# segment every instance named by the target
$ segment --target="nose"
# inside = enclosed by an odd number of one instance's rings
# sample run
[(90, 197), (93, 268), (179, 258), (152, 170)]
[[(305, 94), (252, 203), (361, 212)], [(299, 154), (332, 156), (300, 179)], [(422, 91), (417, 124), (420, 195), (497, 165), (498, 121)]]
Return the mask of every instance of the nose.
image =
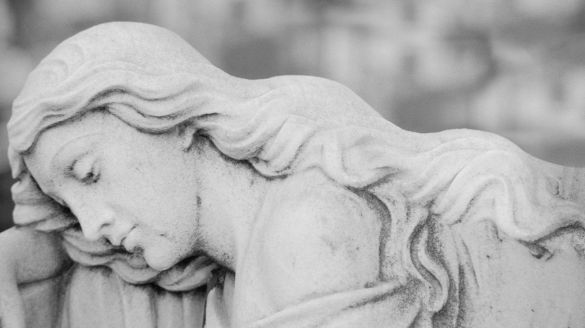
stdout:
[(107, 237), (106, 232), (110, 226), (114, 224), (114, 212), (105, 207), (91, 206), (83, 205), (72, 207), (72, 213), (76, 216), (79, 223), (80, 223), (81, 229), (86, 239), (93, 241), (97, 241), (103, 237)]

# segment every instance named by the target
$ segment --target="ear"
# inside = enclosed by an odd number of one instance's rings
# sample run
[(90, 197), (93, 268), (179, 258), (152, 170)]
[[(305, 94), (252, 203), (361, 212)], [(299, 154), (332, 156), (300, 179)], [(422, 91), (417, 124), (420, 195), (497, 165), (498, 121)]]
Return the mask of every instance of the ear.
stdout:
[(185, 125), (179, 126), (178, 131), (179, 138), (181, 139), (181, 144), (182, 150), (186, 152), (190, 150), (194, 143), (194, 140), (197, 133), (197, 129), (195, 128), (193, 124), (187, 124)]

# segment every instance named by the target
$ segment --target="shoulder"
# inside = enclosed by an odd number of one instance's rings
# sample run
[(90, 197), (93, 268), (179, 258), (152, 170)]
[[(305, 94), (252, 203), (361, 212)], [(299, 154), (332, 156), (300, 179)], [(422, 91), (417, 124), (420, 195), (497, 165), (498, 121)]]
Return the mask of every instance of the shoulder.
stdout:
[(301, 300), (308, 295), (324, 294), (345, 290), (359, 288), (376, 280), (379, 272), (379, 242), (381, 227), (380, 219), (364, 198), (326, 178), (320, 171), (315, 170), (293, 178), (282, 187), (279, 203), (275, 205), (264, 231), (264, 246), (261, 253), (263, 270), (274, 284), (271, 287), (280, 301), (291, 303)]
[[(275, 232), (279, 230), (279, 225), (293, 225), (302, 230), (303, 235), (308, 236), (315, 234), (339, 238), (344, 237), (353, 237), (357, 239), (361, 233), (369, 233), (369, 228), (374, 228), (380, 225), (379, 221), (368, 201), (353, 191), (329, 179), (319, 170), (315, 169), (292, 177), (281, 187), (278, 203), (273, 205), (271, 222)], [(354, 228), (353, 232), (348, 234), (347, 228)]]

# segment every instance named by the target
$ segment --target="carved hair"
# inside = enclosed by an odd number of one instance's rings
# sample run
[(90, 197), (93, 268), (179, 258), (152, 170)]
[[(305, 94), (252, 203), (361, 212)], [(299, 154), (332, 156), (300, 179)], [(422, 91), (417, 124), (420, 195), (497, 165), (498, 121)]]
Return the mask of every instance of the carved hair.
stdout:
[[(143, 24), (98, 25), (64, 42), (45, 59), (30, 77), (26, 87), (14, 103), (13, 116), (9, 124), (10, 150), (13, 173), (20, 181), (13, 190), (16, 203), (15, 220), (21, 224), (46, 222), (48, 211), (27, 210), (26, 196), (38, 191), (22, 160), (22, 156), (31, 150), (42, 131), (93, 110), (106, 110), (137, 129), (150, 133), (160, 133), (189, 126), (195, 128), (196, 134), (208, 137), (221, 152), (234, 159), (249, 161), (260, 174), (269, 177), (284, 177), (316, 166), (341, 186), (372, 195), (384, 203), (391, 216), (391, 242), (386, 246), (385, 255), (401, 264), (396, 271), (406, 277), (416, 277), (431, 286), (427, 307), (436, 312), (445, 305), (449, 288), (449, 274), (427, 244), (429, 219), (446, 226), (469, 220), (491, 220), (501, 233), (526, 242), (536, 242), (563, 227), (583, 224), (583, 207), (562, 197), (560, 168), (531, 158), (505, 139), (487, 133), (455, 130), (434, 134), (418, 134), (402, 130), (382, 118), (350, 90), (334, 82), (314, 77), (286, 76), (254, 81), (232, 77), (211, 65), (183, 41), (167, 31)], [(45, 230), (63, 229), (72, 221), (63, 219), (52, 202), (46, 199), (45, 205), (53, 207), (53, 225), (44, 226)], [(489, 212), (477, 212), (477, 203), (490, 203)], [(36, 209), (41, 201), (27, 204)]]

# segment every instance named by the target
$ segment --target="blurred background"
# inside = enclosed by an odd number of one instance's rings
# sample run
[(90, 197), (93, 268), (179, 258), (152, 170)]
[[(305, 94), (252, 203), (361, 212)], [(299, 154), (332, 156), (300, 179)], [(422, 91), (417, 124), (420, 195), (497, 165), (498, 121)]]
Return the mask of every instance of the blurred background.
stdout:
[(7, 142), (5, 124), (10, 115), (11, 103), (35, 64), (64, 38), (98, 23), (120, 20), (149, 22), (171, 29), (191, 43), (216, 65), (233, 75), (248, 78), (262, 78), (282, 74), (307, 74), (331, 78), (349, 86), (388, 119), (408, 130), (431, 132), (452, 128), (471, 128), (491, 131), (507, 137), (537, 157), (564, 165), (585, 166), (585, 60), (585, 0), (246, 0), (0, 0), (0, 165), (0, 231), (11, 225), (10, 175), (6, 155)]

